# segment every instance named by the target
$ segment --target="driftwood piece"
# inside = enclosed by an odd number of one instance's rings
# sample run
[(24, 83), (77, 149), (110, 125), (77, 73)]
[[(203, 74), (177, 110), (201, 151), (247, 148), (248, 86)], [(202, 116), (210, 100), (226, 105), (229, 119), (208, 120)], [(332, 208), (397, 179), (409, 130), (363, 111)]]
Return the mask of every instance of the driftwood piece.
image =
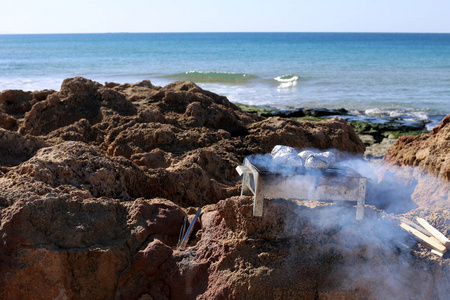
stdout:
[(446, 237), (439, 231), (427, 222), (425, 219), (417, 217), (416, 219), (419, 224), (423, 226), (426, 230), (430, 232), (433, 237), (434, 237), (448, 249), (450, 248), (450, 240)]
[(418, 238), (427, 245), (433, 249), (434, 249), (440, 252), (445, 253), (447, 249), (447, 248), (436, 239), (426, 235), (414, 228), (404, 223), (401, 223), (400, 226), (404, 229), (412, 234)]

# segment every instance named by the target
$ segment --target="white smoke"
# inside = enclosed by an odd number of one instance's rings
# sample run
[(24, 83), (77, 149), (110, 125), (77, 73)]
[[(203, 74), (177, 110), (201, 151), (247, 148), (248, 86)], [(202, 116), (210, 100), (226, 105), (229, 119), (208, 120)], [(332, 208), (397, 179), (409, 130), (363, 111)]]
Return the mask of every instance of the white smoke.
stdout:
[[(340, 257), (331, 269), (328, 277), (333, 279), (336, 285), (344, 288), (359, 287), (364, 289), (368, 293), (364, 299), (447, 299), (450, 287), (443, 284), (448, 281), (448, 275), (441, 271), (440, 277), (434, 278), (430, 260), (419, 260), (411, 253), (412, 249), (418, 249), (417, 241), (410, 235), (399, 227), (399, 214), (403, 214), (419, 206), (411, 199), (417, 184), (417, 177), (421, 172), (417, 168), (393, 169), (380, 162), (367, 162), (362, 158), (331, 150), (340, 159), (332, 166), (338, 168), (347, 167), (354, 170), (367, 179), (366, 206), (364, 219), (360, 221), (355, 221), (355, 207), (344, 201), (336, 202), (331, 205), (318, 206), (307, 214), (303, 212), (304, 208), (299, 207), (299, 216), (298, 225), (308, 223), (307, 227), (317, 229), (321, 232), (333, 232), (330, 242), (333, 246), (327, 245), (335, 256)], [(251, 161), (259, 166), (263, 166), (269, 171), (287, 176), (293, 175), (297, 169), (285, 163), (274, 162), (272, 154), (252, 156)], [(295, 260), (298, 254), (291, 252), (287, 261)], [(313, 180), (309, 183), (312, 189), (316, 186)], [(299, 154), (303, 149), (295, 149)], [(320, 152), (312, 148), (313, 153)], [(295, 232), (303, 231), (295, 228)], [(440, 269), (434, 265), (435, 270)], [(352, 291), (341, 291), (344, 293)]]

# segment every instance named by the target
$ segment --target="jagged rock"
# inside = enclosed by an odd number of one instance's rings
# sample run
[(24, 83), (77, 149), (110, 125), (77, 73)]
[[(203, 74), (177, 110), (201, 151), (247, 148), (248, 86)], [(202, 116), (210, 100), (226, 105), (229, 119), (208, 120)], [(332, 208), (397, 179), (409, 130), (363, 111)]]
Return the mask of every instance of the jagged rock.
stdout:
[(103, 196), (127, 200), (131, 197), (136, 198), (142, 194), (143, 184), (148, 179), (142, 170), (132, 164), (127, 160), (120, 158), (110, 158), (105, 156), (96, 149), (83, 143), (73, 142), (67, 142), (54, 146), (40, 149), (34, 157), (17, 167), (17, 173), (27, 175), (38, 181), (43, 182), (53, 187), (68, 185), (73, 186), (81, 190), (88, 190), (94, 198)]
[(5, 90), (0, 93), (0, 111), (16, 116), (24, 116), (25, 112), (29, 111), (34, 104), (39, 101), (46, 100), (47, 96), (55, 92), (54, 90), (46, 90), (40, 91), (30, 92), (19, 90)]
[[(426, 267), (426, 260), (411, 259), (404, 244), (415, 243), (397, 226), (395, 221), (375, 210), (367, 208), (365, 223), (354, 221), (354, 208), (318, 203), (303, 203), (286, 200), (274, 200), (265, 202), (266, 214), (261, 218), (252, 217), (252, 200), (245, 196), (220, 201), (215, 207), (205, 211), (201, 218), (201, 229), (195, 234), (200, 237), (194, 245), (192, 240), (186, 252), (174, 250), (184, 213), (177, 205), (161, 199), (146, 200), (140, 199), (133, 202), (121, 202), (107, 198), (74, 199), (63, 195), (56, 196), (44, 195), (38, 200), (16, 203), (2, 212), (0, 231), (4, 237), (0, 253), (1, 260), (0, 297), (45, 299), (49, 297), (138, 299), (144, 297), (167, 299), (220, 299), (225, 297), (256, 299), (263, 297), (289, 298), (295, 295), (304, 298), (317, 296), (352, 299), (371, 298), (389, 298), (413, 294), (422, 298), (429, 294), (446, 295), (449, 288), (445, 283), (447, 264)], [(421, 281), (412, 280), (419, 274)]]
[(0, 93), (0, 110), (6, 113), (11, 114), (23, 114), (30, 109), (33, 103), (32, 100), (32, 92), (27, 92), (20, 90), (6, 90)]
[(299, 118), (307, 116), (310, 117), (325, 117), (330, 116), (347, 115), (348, 111), (344, 108), (338, 109), (316, 108), (297, 108), (295, 109), (284, 109), (282, 110), (272, 109), (269, 111), (263, 112), (260, 114), (267, 117), (272, 116), (276, 116), (290, 118)]
[(46, 144), (43, 140), (36, 137), (30, 136), (23, 136), (13, 131), (11, 131), (0, 128), (0, 166), (10, 166), (17, 165), (33, 156), (38, 149), (45, 146)]
[[(409, 250), (403, 246), (416, 244), (396, 226), (396, 220), (372, 208), (366, 208), (367, 223), (354, 222), (354, 207), (326, 203), (301, 203), (291, 200), (266, 200), (264, 218), (252, 217), (252, 199), (239, 196), (239, 177), (234, 169), (247, 155), (269, 152), (278, 144), (299, 148), (337, 149), (355, 155), (362, 155), (365, 146), (345, 120), (336, 118), (321, 122), (288, 120), (278, 117), (267, 118), (245, 113), (226, 99), (188, 82), (177, 82), (159, 88), (146, 81), (135, 84), (101, 84), (78, 77), (65, 80), (59, 92), (16, 92), (3, 94), (1, 111), (18, 122), (9, 130), (0, 129), (0, 214), (0, 299), (186, 299), (337, 298), (346, 299), (407, 297), (414, 295), (420, 298), (448, 294), (447, 280), (448, 262), (438, 266), (419, 249), (414, 250), (424, 256), (423, 260), (409, 259)], [(202, 205), (203, 213), (192, 234), (186, 252), (175, 249), (184, 217), (196, 211)], [(418, 283), (411, 274), (422, 277)], [(371, 272), (381, 276), (370, 277)]]
[(148, 80), (144, 80), (144, 81), (133, 84), (122, 84), (106, 83), (106, 87), (114, 88), (114, 89), (123, 93), (128, 96), (126, 97), (134, 102), (139, 103), (143, 103), (147, 102), (156, 94), (157, 94), (161, 87), (155, 86)]
[(402, 136), (397, 140), (396, 144), (391, 147), (385, 157), (385, 161), (399, 165), (418, 166), (426, 170), (428, 173), (433, 174), (449, 182), (450, 180), (450, 153), (448, 150), (450, 146), (450, 115), (447, 115), (438, 126), (434, 128), (432, 132), (419, 135), (420, 136)]
[(275, 145), (285, 145), (300, 149), (306, 148), (327, 149), (335, 149), (355, 154), (364, 152), (365, 146), (356, 134), (354, 130), (343, 119), (335, 118), (320, 122), (306, 121), (298, 121), (276, 117), (271, 117), (259, 122), (249, 125), (249, 135), (245, 137), (245, 142), (248, 146), (253, 148), (251, 152), (264, 153), (270, 153), (272, 149)]
[(16, 127), (17, 123), (17, 119), (8, 114), (4, 113), (0, 111), (0, 128), (6, 129), (7, 130), (11, 130)]
[(40, 135), (47, 134), (54, 130), (71, 124), (83, 118), (94, 122), (99, 113), (101, 107), (106, 107), (125, 115), (135, 113), (135, 108), (131, 102), (127, 101), (124, 95), (112, 89), (103, 87), (102, 85), (96, 82), (79, 77), (64, 80), (59, 93), (53, 93), (45, 100), (37, 102), (32, 106), (31, 110), (26, 113), (23, 123), (18, 130), (23, 134), (27, 134)]
[(171, 112), (182, 114), (178, 120), (178, 124), (190, 127), (204, 126), (209, 128), (218, 129), (223, 129), (229, 132), (233, 135), (240, 135), (246, 133), (245, 125), (254, 121), (256, 117), (249, 116), (243, 113), (225, 97), (203, 90), (195, 84), (190, 82), (175, 82), (160, 89), (159, 93), (152, 98), (161, 100), (158, 104), (158, 108), (164, 113)]
[[(123, 277), (123, 270), (132, 267), (137, 273), (141, 270), (149, 272), (157, 271), (159, 266), (171, 252), (169, 247), (175, 245), (184, 213), (179, 207), (168, 201), (159, 199), (147, 200), (137, 200), (133, 203), (104, 198), (76, 199), (63, 195), (47, 195), (37, 200), (26, 202), (18, 202), (2, 212), (2, 220), (0, 231), (3, 237), (0, 249), (0, 299), (22, 299), (26, 298), (41, 299), (55, 298), (78, 299), (113, 299), (116, 292), (118, 280)], [(150, 261), (152, 266), (144, 264)], [(148, 255), (154, 255), (152, 260)]]
[(143, 166), (151, 169), (166, 168), (170, 166), (172, 162), (173, 155), (158, 148), (149, 151), (151, 152), (133, 154), (129, 159), (139, 166)]
[(45, 100), (47, 96), (55, 92), (56, 91), (50, 90), (37, 91), (33, 92), (28, 92), (20, 90), (5, 90), (0, 93), (0, 127), (9, 130), (17, 130), (18, 125), (18, 119), (23, 118), (24, 114), (31, 109), (34, 104), (39, 101)]
[[(415, 243), (412, 239), (398, 227), (396, 221), (369, 208), (364, 223), (355, 222), (353, 209), (332, 205), (316, 203), (301, 203), (287, 200), (265, 201), (266, 213), (262, 218), (252, 217), (252, 202), (250, 198), (240, 197), (220, 201), (215, 208), (204, 213), (201, 218), (202, 228), (197, 234), (201, 239), (183, 252), (173, 251), (169, 257), (170, 250), (157, 242), (148, 245), (143, 252), (161, 248), (162, 257), (157, 257), (156, 262), (166, 259), (159, 267), (159, 273), (154, 273), (153, 263), (148, 262), (150, 276), (145, 276), (139, 267), (131, 267), (124, 273), (116, 295), (120, 299), (137, 299), (143, 295), (173, 299), (244, 299), (276, 298), (283, 299), (297, 298), (370, 299), (405, 297), (412, 294), (422, 298), (429, 294), (444, 295), (449, 289), (445, 282), (446, 275), (440, 272), (441, 268), (448, 270), (449, 265), (442, 266), (434, 265), (431, 270), (424, 268), (424, 261), (412, 260), (404, 244)], [(136, 289), (130, 289), (129, 281), (143, 283)], [(413, 280), (418, 274), (423, 279), (419, 282)], [(433, 279), (429, 272), (440, 274)]]
[(101, 133), (94, 129), (91, 125), (89, 121), (83, 118), (69, 125), (55, 130), (48, 134), (45, 138), (49, 143), (56, 144), (61, 143), (65, 141), (78, 141), (87, 143), (102, 142), (99, 140)]
[(435, 204), (445, 206), (450, 205), (449, 199), (450, 189), (450, 152), (447, 150), (450, 149), (450, 115), (447, 115), (441, 122), (432, 132), (419, 135), (420, 136), (401, 136), (393, 146), (388, 151), (384, 158), (387, 163), (393, 165), (406, 166), (410, 166), (414, 167), (413, 174), (418, 180), (417, 186), (413, 195), (413, 200), (421, 205)]

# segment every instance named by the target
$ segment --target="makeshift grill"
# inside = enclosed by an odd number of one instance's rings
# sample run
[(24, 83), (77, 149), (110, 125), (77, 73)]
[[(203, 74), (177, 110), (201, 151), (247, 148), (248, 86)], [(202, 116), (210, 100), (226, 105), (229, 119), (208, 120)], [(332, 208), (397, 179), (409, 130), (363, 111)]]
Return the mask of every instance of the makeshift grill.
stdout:
[(291, 169), (286, 173), (278, 173), (270, 170), (261, 165), (251, 161), (250, 156), (244, 159), (243, 165), (236, 167), (239, 175), (243, 175), (241, 195), (247, 195), (251, 192), (254, 197), (253, 216), (263, 216), (263, 198), (277, 198), (309, 200), (338, 201), (357, 201), (356, 220), (362, 220), (364, 216), (364, 210), (366, 187), (366, 178), (362, 176), (351, 168), (345, 167), (331, 167), (324, 169), (315, 169), (303, 167), (298, 167)]

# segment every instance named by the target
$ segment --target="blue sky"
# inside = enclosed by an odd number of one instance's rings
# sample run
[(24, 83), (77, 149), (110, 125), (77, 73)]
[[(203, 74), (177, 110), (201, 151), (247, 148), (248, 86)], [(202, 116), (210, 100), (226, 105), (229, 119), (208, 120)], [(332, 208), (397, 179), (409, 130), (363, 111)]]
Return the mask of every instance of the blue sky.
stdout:
[(57, 0), (2, 0), (0, 12), (0, 33), (78, 33), (101, 32), (267, 32), (291, 31), (296, 32), (427, 32), (450, 33), (450, 0), (297, 0), (172, 0), (153, 1), (149, 0), (77, 0), (73, 1)]

